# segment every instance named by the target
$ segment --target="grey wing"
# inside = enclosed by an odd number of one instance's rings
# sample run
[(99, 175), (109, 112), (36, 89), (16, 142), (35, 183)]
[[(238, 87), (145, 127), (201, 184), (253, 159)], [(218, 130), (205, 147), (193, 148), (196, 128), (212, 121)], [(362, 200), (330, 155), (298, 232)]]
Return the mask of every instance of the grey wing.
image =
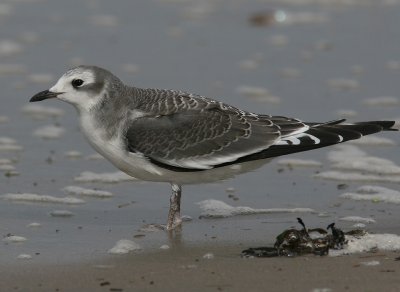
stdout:
[(232, 108), (226, 109), (216, 107), (202, 110), (193, 109), (172, 113), (172, 114), (138, 118), (129, 125), (126, 133), (127, 149), (132, 152), (138, 152), (155, 161), (168, 166), (192, 169), (209, 169), (221, 164), (232, 162), (242, 157), (265, 150), (276, 142), (282, 136), (278, 127), (266, 116), (259, 116), (243, 112)]

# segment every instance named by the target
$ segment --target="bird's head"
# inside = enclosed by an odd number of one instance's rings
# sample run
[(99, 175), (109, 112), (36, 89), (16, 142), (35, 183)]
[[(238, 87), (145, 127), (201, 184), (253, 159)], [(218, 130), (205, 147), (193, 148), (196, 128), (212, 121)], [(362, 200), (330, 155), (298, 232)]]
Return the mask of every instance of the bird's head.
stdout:
[(86, 66), (82, 65), (69, 70), (58, 80), (54, 86), (47, 90), (42, 91), (33, 96), (30, 100), (30, 102), (34, 102), (52, 98), (56, 98), (74, 105), (79, 110), (89, 110), (100, 101), (104, 94), (105, 89), (110, 86), (110, 84), (120, 83), (119, 79), (107, 70), (94, 66)]

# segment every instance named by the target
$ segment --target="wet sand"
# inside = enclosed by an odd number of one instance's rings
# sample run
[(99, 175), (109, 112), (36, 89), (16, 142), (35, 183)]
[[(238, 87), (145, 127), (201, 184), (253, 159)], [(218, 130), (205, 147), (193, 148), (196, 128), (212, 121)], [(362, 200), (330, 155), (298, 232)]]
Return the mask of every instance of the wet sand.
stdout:
[[(1, 269), (0, 291), (321, 291), (398, 291), (400, 286), (399, 267), (400, 262), (396, 259), (400, 253), (388, 252), (367, 253), (336, 257), (324, 256), (302, 256), (294, 258), (260, 258), (246, 259), (239, 256), (242, 246), (190, 246), (161, 251), (126, 255), (75, 264), (54, 263), (50, 265), (37, 265), (32, 262), (25, 262), (20, 265)], [(215, 257), (211, 259), (202, 258), (207, 253), (212, 253)], [(363, 263), (373, 263), (377, 261), (378, 265), (369, 266)]]

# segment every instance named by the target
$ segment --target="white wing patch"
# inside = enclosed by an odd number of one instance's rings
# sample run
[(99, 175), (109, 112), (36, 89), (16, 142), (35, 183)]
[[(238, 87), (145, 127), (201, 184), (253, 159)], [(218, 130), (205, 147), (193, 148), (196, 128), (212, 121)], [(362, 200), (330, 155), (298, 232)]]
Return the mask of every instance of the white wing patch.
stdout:
[[(309, 138), (315, 142), (315, 144), (320, 144), (321, 140), (317, 137), (313, 135), (308, 134), (304, 134), (304, 136), (308, 136)], [(340, 136), (342, 139), (342, 140), (344, 139)]]
[(314, 141), (314, 144), (318, 144), (320, 143), (320, 139), (312, 135), (305, 133), (306, 131), (310, 129), (310, 127), (306, 125), (305, 126), (295, 131), (281, 137), (282, 138), (278, 140), (273, 144), (276, 145), (300, 145), (301, 143), (301, 138), (307, 137)]
[(314, 144), (320, 144), (321, 140), (315, 136), (305, 133), (300, 133), (300, 134), (283, 137), (281, 140), (277, 141), (274, 145), (300, 145), (301, 143), (301, 138), (307, 137), (314, 141)]

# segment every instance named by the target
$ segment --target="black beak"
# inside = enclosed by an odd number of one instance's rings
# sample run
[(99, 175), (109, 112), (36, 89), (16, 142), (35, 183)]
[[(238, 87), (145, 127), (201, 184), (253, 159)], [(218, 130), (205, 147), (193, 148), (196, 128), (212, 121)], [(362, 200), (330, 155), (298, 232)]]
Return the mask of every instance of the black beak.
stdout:
[(42, 91), (33, 96), (30, 100), (30, 102), (34, 102), (41, 101), (46, 99), (58, 97), (57, 96), (62, 93), (52, 92), (48, 90), (44, 90), (46, 91)]

